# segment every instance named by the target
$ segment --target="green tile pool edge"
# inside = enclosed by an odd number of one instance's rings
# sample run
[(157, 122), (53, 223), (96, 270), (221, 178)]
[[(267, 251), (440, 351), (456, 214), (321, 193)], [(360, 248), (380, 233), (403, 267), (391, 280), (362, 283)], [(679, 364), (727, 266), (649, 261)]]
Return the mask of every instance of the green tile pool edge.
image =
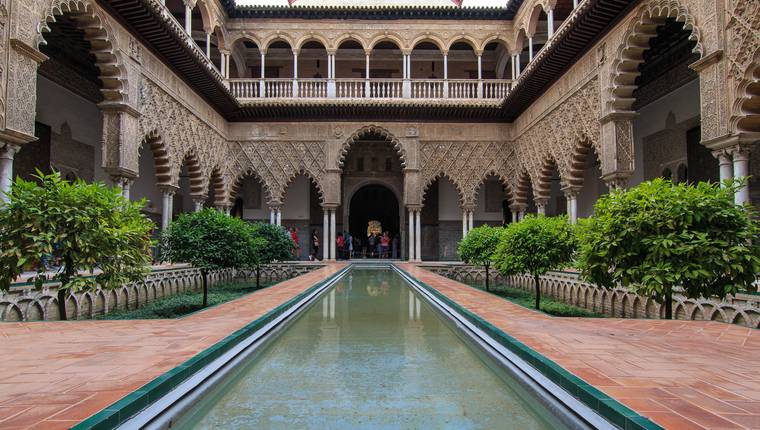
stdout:
[(195, 373), (232, 348), (290, 308), (300, 300), (344, 273), (352, 266), (348, 265), (271, 310), (259, 318), (251, 322), (167, 372), (155, 378), (150, 382), (122, 398), (116, 402), (72, 427), (71, 430), (89, 430), (112, 429), (123, 423), (131, 417), (172, 390)]
[(412, 279), (429, 292), (455, 310), (473, 324), (533, 367), (556, 384), (560, 386), (580, 401), (615, 425), (625, 430), (654, 430), (663, 428), (650, 420), (627, 407), (563, 368), (559, 365), (503, 331), (484, 319), (460, 305), (436, 289), (419, 280), (401, 267), (394, 265), (399, 270)]

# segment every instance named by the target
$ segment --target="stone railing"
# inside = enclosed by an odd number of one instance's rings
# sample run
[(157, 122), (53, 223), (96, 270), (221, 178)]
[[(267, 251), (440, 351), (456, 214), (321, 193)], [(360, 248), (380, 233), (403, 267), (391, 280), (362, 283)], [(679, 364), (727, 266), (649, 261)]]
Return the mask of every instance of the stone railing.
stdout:
[[(185, 264), (166, 266), (154, 266), (142, 282), (127, 284), (115, 289), (100, 289), (88, 290), (69, 295), (67, 299), (67, 314), (69, 319), (89, 319), (115, 310), (136, 309), (159, 298), (167, 297), (180, 293), (202, 289), (202, 280), (200, 270)], [(10, 291), (0, 291), (0, 322), (23, 321), (43, 321), (59, 319), (57, 293), (57, 284), (50, 283), (37, 290), (31, 283), (20, 282), (11, 286)], [(288, 279), (322, 267), (319, 263), (285, 262), (266, 266), (262, 271), (261, 278), (262, 284)], [(224, 282), (251, 279), (248, 272), (228, 270), (222, 270), (209, 273), (209, 286)]]
[[(664, 306), (651, 299), (633, 293), (622, 287), (609, 290), (580, 280), (576, 272), (551, 272), (541, 277), (541, 290), (543, 295), (576, 306), (612, 317), (625, 318), (643, 318), (658, 319), (664, 316)], [(722, 300), (711, 298), (690, 299), (677, 293), (674, 297), (673, 314), (675, 319), (716, 321), (735, 324), (752, 328), (760, 328), (760, 295), (750, 294), (738, 294)], [(485, 273), (482, 268), (458, 263), (440, 263), (438, 264), (427, 264), (422, 267), (438, 274), (468, 284), (483, 283)], [(506, 285), (533, 293), (534, 287), (532, 278), (528, 275), (520, 275), (505, 277), (492, 270), (490, 274), (491, 285)]]
[(242, 101), (250, 101), (258, 99), (286, 98), (293, 99), (445, 99), (470, 100), (500, 100), (507, 96), (513, 85), (512, 80), (490, 79), (465, 79), (461, 80), (447, 79), (382, 79), (378, 78), (364, 79), (300, 79), (264, 78), (266, 79), (230, 79), (226, 81), (233, 95)]

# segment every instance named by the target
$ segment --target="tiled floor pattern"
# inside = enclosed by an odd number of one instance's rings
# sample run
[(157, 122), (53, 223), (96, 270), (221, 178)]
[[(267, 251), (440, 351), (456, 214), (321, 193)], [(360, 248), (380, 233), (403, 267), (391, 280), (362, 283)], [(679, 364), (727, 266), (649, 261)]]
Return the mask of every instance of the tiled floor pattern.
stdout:
[(95, 413), (196, 354), (342, 268), (341, 263), (329, 266), (182, 319), (168, 320), (90, 321), (11, 323), (0, 323), (0, 430), (21, 429), (65, 429)]
[(671, 321), (649, 320), (556, 318), (524, 308), (497, 297), (435, 274), (410, 264), (403, 264), (403, 268), (419, 279), (588, 382), (644, 416), (669, 429), (760, 429), (760, 331), (722, 323), (695, 321)]

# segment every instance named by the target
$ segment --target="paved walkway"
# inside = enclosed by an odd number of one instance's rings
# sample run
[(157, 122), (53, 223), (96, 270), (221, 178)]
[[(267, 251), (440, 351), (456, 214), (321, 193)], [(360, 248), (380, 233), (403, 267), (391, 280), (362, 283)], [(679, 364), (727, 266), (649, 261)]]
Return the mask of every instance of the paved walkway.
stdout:
[(760, 429), (760, 331), (722, 323), (697, 321), (676, 321), (613, 319), (556, 318), (533, 311), (410, 264), (401, 264), (405, 270), (573, 373), (644, 416), (669, 429)]
[(181, 363), (343, 267), (341, 263), (326, 267), (182, 319), (170, 320), (145, 320), (0, 323), (0, 342), (2, 346), (0, 370), (0, 430), (19, 429), (65, 429), (81, 421)]

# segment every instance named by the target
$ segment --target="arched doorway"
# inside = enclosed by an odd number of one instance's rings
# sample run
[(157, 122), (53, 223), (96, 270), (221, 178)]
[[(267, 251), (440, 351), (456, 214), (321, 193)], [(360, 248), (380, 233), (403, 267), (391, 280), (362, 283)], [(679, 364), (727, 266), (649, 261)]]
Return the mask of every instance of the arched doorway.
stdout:
[[(349, 231), (352, 237), (361, 239), (363, 255), (374, 256), (375, 252), (367, 247), (367, 239), (369, 235), (388, 232), (391, 238), (399, 236), (401, 232), (399, 203), (397, 198), (392, 190), (380, 184), (370, 184), (362, 187), (355, 192), (351, 198), (349, 209)], [(396, 258), (400, 258), (400, 240), (397, 239), (396, 248)], [(391, 249), (391, 258), (394, 255)], [(355, 248), (355, 252), (360, 251)]]

